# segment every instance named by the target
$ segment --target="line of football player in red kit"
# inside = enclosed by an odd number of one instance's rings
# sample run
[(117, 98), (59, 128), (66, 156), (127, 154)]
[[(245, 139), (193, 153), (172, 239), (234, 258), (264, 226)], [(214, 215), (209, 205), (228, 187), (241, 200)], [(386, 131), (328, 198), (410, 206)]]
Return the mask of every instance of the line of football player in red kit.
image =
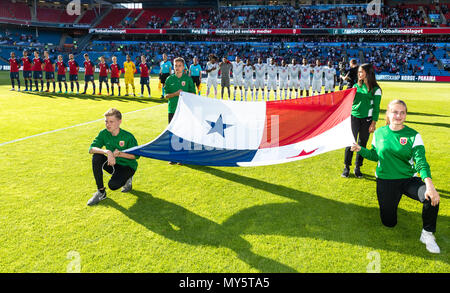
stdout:
[[(69, 60), (66, 64), (63, 59), (62, 55), (59, 55), (56, 62), (51, 59), (48, 51), (44, 51), (44, 59), (40, 58), (39, 52), (35, 51), (33, 59), (28, 56), (28, 51), (24, 50), (23, 55), (20, 59), (15, 56), (15, 52), (11, 52), (9, 61), (10, 67), (11, 91), (15, 91), (17, 81), (17, 90), (21, 92), (21, 86), (19, 72), (22, 66), (23, 77), (25, 84), (25, 91), (44, 92), (56, 92), (55, 71), (57, 75), (56, 80), (59, 86), (59, 93), (76, 93), (80, 93), (80, 86), (78, 81), (79, 65), (75, 60), (73, 54), (69, 54)], [(124, 70), (117, 62), (117, 58), (114, 56), (110, 65), (105, 62), (105, 58), (101, 57), (97, 67), (90, 59), (87, 53), (83, 55), (85, 60), (83, 64), (85, 71), (84, 79), (85, 83), (83, 94), (87, 94), (88, 84), (92, 82), (93, 94), (96, 95), (96, 86), (94, 76), (95, 68), (99, 67), (99, 90), (98, 95), (102, 95), (102, 86), (105, 82), (108, 95), (114, 96), (114, 83), (118, 88), (118, 97), (121, 93), (120, 78)], [(144, 89), (146, 85), (149, 96), (151, 95), (149, 87), (151, 66), (146, 60), (145, 56), (141, 56), (140, 70), (141, 86), (141, 98), (143, 95)], [(70, 92), (69, 92), (66, 77), (67, 70), (69, 74)], [(46, 86), (46, 91), (44, 88), (43, 71), (45, 72)], [(108, 74), (110, 74), (111, 92), (108, 81)], [(49, 90), (52, 83), (53, 91)], [(33, 80), (34, 82), (34, 91), (33, 88)]]

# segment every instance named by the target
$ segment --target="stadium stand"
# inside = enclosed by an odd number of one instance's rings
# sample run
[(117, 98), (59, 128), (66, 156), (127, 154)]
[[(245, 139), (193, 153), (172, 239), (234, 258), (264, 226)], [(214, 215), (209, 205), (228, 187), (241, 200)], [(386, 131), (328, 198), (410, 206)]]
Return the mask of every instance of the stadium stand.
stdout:
[(164, 27), (169, 20), (171, 18), (175, 11), (175, 9), (159, 8), (160, 9), (156, 8), (157, 9), (145, 9), (143, 13), (137, 20), (135, 23), (135, 27), (140, 28), (160, 28)]
[[(122, 63), (129, 52), (134, 60), (141, 54), (148, 55), (155, 65), (153, 72), (157, 72), (162, 53), (167, 52), (170, 59), (180, 55), (191, 61), (194, 55), (200, 57), (201, 65), (205, 64), (209, 52), (233, 60), (238, 53), (242, 58), (251, 58), (254, 62), (259, 57), (265, 59), (273, 56), (277, 61), (295, 58), (299, 61), (305, 56), (311, 63), (318, 58), (323, 64), (330, 58), (336, 65), (338, 61), (354, 58), (361, 62), (373, 62), (379, 74), (429, 74), (450, 75), (441, 64), (441, 60), (448, 59), (448, 47), (441, 44), (449, 41), (448, 35), (421, 36), (411, 35), (399, 37), (398, 35), (362, 35), (358, 36), (344, 35), (257, 36), (195, 35), (176, 34), (168, 35), (132, 36), (126, 39), (105, 35), (99, 36), (93, 35), (86, 41), (87, 47), (82, 46), (79, 51), (74, 42), (87, 35), (87, 27), (82, 30), (58, 30), (56, 25), (73, 23), (91, 25), (100, 21), (95, 28), (205, 28), (209, 29), (228, 28), (363, 28), (429, 27), (445, 26), (450, 17), (449, 4), (432, 5), (428, 4), (404, 4), (393, 6), (383, 6), (381, 15), (368, 16), (365, 12), (365, 6), (357, 5), (334, 6), (330, 5), (308, 6), (223, 6), (218, 9), (209, 7), (157, 8), (127, 9), (108, 6), (106, 10), (102, 8), (99, 17), (92, 8), (83, 7), (82, 15), (68, 16), (63, 7), (59, 8), (44, 6), (39, 2), (35, 21), (54, 24), (54, 29), (40, 29), (38, 24), (38, 36), (34, 27), (26, 29), (10, 25), (24, 21), (32, 21), (31, 7), (23, 2), (0, 1), (0, 20), (5, 18), (9, 28), (0, 29), (0, 57), (8, 57), (11, 50), (21, 51), (24, 47), (35, 51), (50, 48), (56, 54), (62, 52), (67, 59), (67, 53), (74, 52), (78, 61), (83, 62), (82, 53), (90, 53), (92, 61), (103, 55), (108, 59), (116, 55)], [(432, 21), (430, 15), (440, 15), (440, 22)], [(105, 16), (101, 14), (111, 9)]]
[(108, 13), (96, 27), (101, 28), (111, 28), (120, 27), (122, 22), (126, 16), (132, 12), (131, 10), (127, 9), (113, 9)]

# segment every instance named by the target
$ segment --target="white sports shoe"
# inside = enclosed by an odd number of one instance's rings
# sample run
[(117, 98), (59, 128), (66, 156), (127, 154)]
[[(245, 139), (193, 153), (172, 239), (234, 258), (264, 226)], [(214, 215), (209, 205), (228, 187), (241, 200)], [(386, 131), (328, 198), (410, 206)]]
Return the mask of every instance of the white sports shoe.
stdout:
[(438, 254), (440, 253), (440, 249), (435, 240), (435, 237), (432, 232), (427, 232), (429, 231), (422, 230), (420, 241), (426, 245), (426, 249), (431, 253), (434, 253)]

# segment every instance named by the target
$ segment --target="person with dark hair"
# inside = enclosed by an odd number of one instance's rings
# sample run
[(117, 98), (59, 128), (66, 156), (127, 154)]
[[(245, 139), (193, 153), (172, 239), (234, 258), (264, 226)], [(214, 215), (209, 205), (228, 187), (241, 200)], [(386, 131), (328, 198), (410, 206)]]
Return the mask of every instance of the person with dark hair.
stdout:
[[(376, 122), (378, 121), (382, 91), (376, 80), (374, 68), (371, 64), (366, 63), (360, 66), (358, 70), (358, 82), (353, 86), (357, 89), (352, 106), (351, 119), (351, 126), (354, 138), (357, 140), (359, 145), (365, 147), (371, 133), (375, 131)], [(344, 160), (345, 166), (341, 177), (349, 177), (350, 167), (352, 163), (353, 152), (352, 152), (350, 147), (345, 148), (345, 158)], [(356, 155), (354, 174), (358, 178), (362, 178), (363, 174), (361, 173), (360, 168), (363, 164), (363, 157), (359, 154)]]
[(206, 96), (209, 96), (211, 86), (214, 90), (214, 98), (217, 98), (218, 88), (217, 90), (218, 80), (217, 80), (219, 69), (218, 58), (214, 54), (210, 54), (209, 56), (209, 60), (207, 63), (205, 70), (208, 75), (207, 79)]
[(358, 68), (359, 68), (356, 60), (355, 59), (351, 59), (349, 65), (350, 63), (350, 68), (343, 79), (347, 81), (347, 89), (352, 88), (354, 85), (358, 80)]
[(35, 90), (33, 91), (38, 92), (39, 90), (39, 86), (38, 82), (40, 79), (41, 87), (41, 92), (43, 92), (44, 85), (43, 84), (42, 73), (44, 65), (44, 61), (43, 59), (39, 57), (39, 53), (38, 51), (34, 51), (34, 56), (32, 69), (33, 73), (33, 78), (35, 82)]
[(62, 82), (64, 83), (65, 89), (65, 93), (67, 93), (68, 89), (66, 79), (66, 71), (67, 65), (64, 63), (62, 55), (58, 55), (58, 60), (56, 64), (57, 75), (57, 79), (59, 86), (59, 92), (57, 93), (62, 93)]
[(168, 58), (166, 53), (165, 53), (162, 55), (163, 59), (160, 63), (160, 70), (159, 77), (162, 87), (162, 94), (161, 99), (165, 98), (165, 85), (166, 79), (171, 75), (172, 67), (172, 63), (166, 58)]
[(95, 83), (94, 79), (95, 65), (89, 58), (88, 54), (86, 53), (84, 54), (85, 62), (84, 60), (85, 76), (85, 85), (83, 94), (86, 94), (88, 86), (88, 83), (91, 82), (93, 87), (93, 95), (95, 95), (96, 89)]
[[(23, 51), (23, 56), (21, 59), (23, 67), (23, 76), (25, 83), (25, 91), (32, 91), (32, 65), (33, 61), (28, 55), (28, 51), (26, 50)], [(28, 89), (28, 85), (29, 83), (29, 87)]]
[(152, 68), (150, 63), (148, 63), (145, 55), (141, 55), (141, 61), (138, 67), (140, 68), (140, 76), (141, 92), (140, 96), (143, 97), (144, 95), (144, 88), (146, 87), (148, 92), (148, 96), (151, 97), (150, 80), (150, 74), (151, 68)]
[(189, 75), (192, 79), (197, 89), (197, 94), (200, 95), (201, 89), (201, 73), (202, 69), (200, 64), (198, 62), (198, 57), (194, 57), (193, 60), (193, 64), (190, 65), (189, 70)]
[(344, 84), (346, 81), (345, 82), (345, 77), (347, 74), (348, 73), (345, 67), (345, 66), (344, 62), (339, 62), (339, 68), (338, 66), (339, 72), (339, 89), (340, 91), (343, 90)]
[(228, 93), (228, 99), (231, 99), (230, 82), (230, 74), (232, 67), (232, 65), (230, 61), (225, 57), (223, 57), (222, 62), (219, 63), (219, 69), (221, 73), (221, 99), (225, 98), (224, 97), (224, 92), (225, 88), (227, 89)]
[[(397, 209), (403, 194), (423, 204), (422, 215), (423, 228), (419, 240), (426, 245), (426, 249), (432, 253), (440, 253), (440, 249), (435, 240), (436, 225), (440, 198), (432, 181), (430, 167), (426, 160), (424, 143), (419, 133), (405, 125), (407, 110), (406, 103), (398, 99), (389, 103), (386, 113), (386, 119), (387, 125), (374, 132), (371, 150), (354, 143), (351, 149), (367, 159), (378, 162), (376, 169), (376, 189), (381, 221), (386, 227), (394, 227), (397, 223)], [(418, 172), (421, 177), (416, 177)]]
[(74, 92), (74, 83), (76, 84), (77, 90), (77, 95), (79, 92), (79, 85), (78, 78), (79, 66), (75, 59), (73, 54), (70, 54), (69, 57), (68, 65), (69, 67), (69, 77), (71, 89), (70, 93)]
[(102, 91), (102, 86), (104, 82), (105, 84), (107, 89), (107, 93), (109, 96), (109, 91), (108, 74), (110, 70), (109, 65), (105, 62), (105, 58), (106, 57), (102, 56), (100, 58), (100, 63), (98, 64), (99, 70), (99, 91), (98, 95), (101, 95)]
[(11, 91), (14, 91), (15, 89), (15, 84), (14, 80), (17, 80), (18, 86), (18, 91), (20, 91), (20, 84), (19, 71), (21, 64), (19, 59), (15, 56), (15, 52), (11, 52), (10, 55), (9, 63), (10, 65), (10, 74), (11, 84), (12, 86)]
[(52, 59), (51, 59), (48, 51), (44, 51), (44, 67), (46, 82), (47, 88), (46, 92), (50, 92), (50, 82), (52, 83), (53, 87), (53, 93), (57, 92), (56, 91), (56, 85), (54, 76), (55, 74), (55, 65)]

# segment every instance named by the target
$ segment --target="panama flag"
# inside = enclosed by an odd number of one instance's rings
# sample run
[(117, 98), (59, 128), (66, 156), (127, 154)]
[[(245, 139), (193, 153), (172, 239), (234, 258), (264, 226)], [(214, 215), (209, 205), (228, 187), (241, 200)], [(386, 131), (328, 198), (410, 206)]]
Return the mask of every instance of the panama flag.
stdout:
[(124, 150), (128, 153), (156, 159), (194, 165), (221, 166), (258, 166), (283, 163), (299, 160), (352, 145), (354, 141), (350, 123), (351, 110), (356, 88), (310, 97), (287, 100), (249, 102), (212, 99), (184, 92), (180, 94), (177, 109), (171, 122), (157, 138), (147, 144)]

